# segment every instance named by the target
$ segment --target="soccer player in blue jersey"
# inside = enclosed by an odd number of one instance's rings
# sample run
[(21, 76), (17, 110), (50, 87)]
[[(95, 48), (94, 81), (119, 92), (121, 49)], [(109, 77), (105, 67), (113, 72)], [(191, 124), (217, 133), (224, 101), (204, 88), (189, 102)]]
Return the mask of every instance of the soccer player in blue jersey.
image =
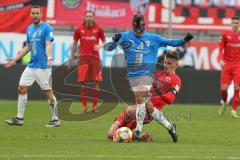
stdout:
[[(135, 138), (141, 140), (141, 135), (143, 124), (144, 118), (146, 114), (146, 108), (153, 108), (152, 104), (148, 101), (150, 96), (149, 91), (150, 87), (153, 83), (153, 79), (152, 77), (156, 67), (158, 48), (165, 46), (174, 46), (174, 47), (183, 45), (187, 41), (191, 40), (193, 37), (190, 33), (187, 34), (184, 39), (170, 39), (164, 38), (156, 34), (150, 33), (145, 31), (145, 27), (144, 16), (141, 14), (135, 14), (132, 21), (133, 30), (132, 30), (118, 34), (115, 34), (113, 38), (113, 42), (107, 43), (105, 46), (105, 50), (110, 51), (114, 49), (119, 45), (123, 49), (126, 60), (127, 70), (127, 74), (129, 81), (131, 87), (135, 95), (136, 102), (137, 106), (136, 113), (137, 126), (136, 127)], [(153, 119), (159, 121), (158, 113), (151, 113), (154, 115)], [(175, 133), (175, 127), (176, 126), (172, 125), (168, 129)]]
[(27, 31), (27, 44), (17, 56), (11, 59), (9, 59), (5, 67), (11, 67), (14, 63), (25, 55), (30, 51), (31, 53), (31, 59), (21, 76), (18, 88), (18, 112), (16, 117), (5, 121), (8, 125), (23, 125), (24, 113), (25, 107), (27, 100), (27, 93), (31, 85), (36, 81), (40, 87), (43, 93), (46, 97), (50, 106), (52, 117), (50, 121), (45, 127), (56, 127), (60, 126), (60, 121), (57, 115), (57, 101), (55, 96), (50, 85), (51, 68), (53, 63), (52, 52), (52, 43), (54, 39), (53, 34), (53, 30), (51, 26), (47, 23), (41, 20), (42, 16), (42, 9), (38, 6), (33, 6), (31, 9), (30, 16), (32, 20), (32, 24), (28, 26)]

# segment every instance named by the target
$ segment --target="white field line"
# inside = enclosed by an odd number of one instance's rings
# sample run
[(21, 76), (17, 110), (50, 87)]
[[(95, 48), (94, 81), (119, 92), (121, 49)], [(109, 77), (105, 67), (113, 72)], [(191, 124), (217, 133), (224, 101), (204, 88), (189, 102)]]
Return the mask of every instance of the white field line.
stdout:
[(228, 156), (146, 156), (122, 155), (84, 155), (79, 154), (73, 155), (46, 155), (40, 154), (42, 155), (0, 155), (0, 158), (98, 158), (111, 159), (115, 158), (122, 159), (221, 159), (236, 160), (240, 160), (240, 157)]

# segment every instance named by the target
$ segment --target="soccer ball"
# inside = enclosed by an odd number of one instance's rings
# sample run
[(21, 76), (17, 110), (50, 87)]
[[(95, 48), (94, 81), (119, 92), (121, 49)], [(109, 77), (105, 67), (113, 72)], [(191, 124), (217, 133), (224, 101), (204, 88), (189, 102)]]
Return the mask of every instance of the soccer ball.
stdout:
[(125, 142), (125, 143), (133, 141), (132, 140), (132, 132), (129, 128), (125, 127), (122, 127), (118, 129), (115, 133), (113, 137), (113, 141), (118, 142)]

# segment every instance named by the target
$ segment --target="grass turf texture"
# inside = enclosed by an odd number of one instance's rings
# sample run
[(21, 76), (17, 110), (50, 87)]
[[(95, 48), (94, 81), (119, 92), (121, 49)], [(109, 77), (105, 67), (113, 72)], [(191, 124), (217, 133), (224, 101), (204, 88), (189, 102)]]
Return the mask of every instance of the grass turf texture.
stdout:
[[(177, 125), (177, 130), (179, 137), (179, 142), (175, 145), (164, 128), (155, 122), (144, 126), (144, 130), (147, 130), (152, 136), (154, 140), (152, 143), (136, 142), (128, 143), (114, 143), (106, 138), (106, 132), (112, 123), (114, 117), (116, 117), (127, 104), (119, 104), (117, 108), (111, 112), (95, 119), (83, 122), (74, 122), (62, 121), (62, 126), (58, 128), (45, 128), (44, 126), (50, 118), (50, 111), (47, 102), (33, 101), (29, 101), (26, 109), (24, 126), (10, 126), (5, 124), (3, 120), (14, 117), (16, 113), (16, 101), (0, 101), (0, 120), (2, 121), (0, 124), (0, 160), (21, 159), (56, 159), (60, 160), (65, 159), (112, 159), (116, 160), (121, 159), (208, 159), (240, 159), (240, 119), (234, 119), (230, 117), (229, 108), (223, 116), (217, 115), (218, 106), (206, 105), (173, 105), (170, 107), (165, 107), (164, 111), (170, 119), (175, 121)], [(75, 103), (71, 108), (72, 112), (76, 113), (80, 110), (79, 103)]]

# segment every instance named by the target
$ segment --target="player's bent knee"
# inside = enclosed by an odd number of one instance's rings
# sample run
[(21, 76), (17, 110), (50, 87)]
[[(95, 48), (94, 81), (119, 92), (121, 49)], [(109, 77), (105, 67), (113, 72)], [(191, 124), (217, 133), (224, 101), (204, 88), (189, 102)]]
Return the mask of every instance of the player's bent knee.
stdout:
[(130, 116), (135, 116), (136, 112), (136, 106), (129, 106), (126, 110), (126, 114)]
[(56, 97), (54, 95), (52, 99), (48, 99), (48, 103), (49, 105), (53, 105), (57, 103)]
[(28, 87), (26, 86), (18, 86), (18, 93), (23, 95), (27, 93), (28, 89)]
[(141, 104), (145, 102), (145, 97), (136, 97), (136, 102), (139, 104)]

